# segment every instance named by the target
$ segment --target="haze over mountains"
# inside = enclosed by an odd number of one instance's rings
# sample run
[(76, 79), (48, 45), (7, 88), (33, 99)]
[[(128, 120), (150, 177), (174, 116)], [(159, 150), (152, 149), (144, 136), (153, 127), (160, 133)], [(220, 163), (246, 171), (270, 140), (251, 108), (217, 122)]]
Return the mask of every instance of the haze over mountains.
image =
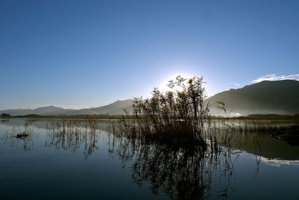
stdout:
[[(255, 114), (294, 114), (299, 113), (299, 81), (293, 80), (284, 80), (280, 81), (265, 81), (250, 85), (244, 87), (239, 89), (232, 89), (217, 94), (209, 98), (208, 101), (213, 105), (217, 104), (217, 101), (221, 101), (225, 102), (227, 112), (231, 111), (234, 113), (238, 113), (242, 115)], [(217, 113), (215, 105), (211, 112)]]
[[(294, 114), (299, 113), (299, 81), (291, 80), (284, 80), (282, 81), (265, 81), (243, 87), (239, 89), (233, 89), (219, 93), (207, 99), (206, 102), (209, 102), (211, 106), (211, 110), (212, 114), (219, 115), (224, 114), (217, 107), (217, 101), (225, 102), (227, 112), (232, 111), (232, 116), (236, 114), (246, 115), (251, 114)], [(133, 111), (131, 107), (133, 100), (129, 99), (122, 101), (117, 101), (108, 105), (100, 107), (76, 110), (59, 108), (54, 106), (42, 107), (35, 109), (26, 109), (4, 110), (0, 111), (0, 113), (7, 113), (11, 115), (26, 115), (30, 114), (47, 115), (87, 115), (102, 114), (115, 115), (124, 114), (123, 108), (129, 111)]]
[(34, 109), (12, 109), (4, 110), (0, 111), (0, 113), (7, 113), (11, 115), (26, 115), (31, 114), (44, 115), (48, 113), (59, 111), (64, 111), (65, 109), (53, 106), (48, 106), (46, 107), (41, 107)]
[(35, 109), (16, 109), (4, 110), (0, 111), (0, 113), (7, 113), (14, 116), (17, 115), (26, 115), (30, 114), (45, 115), (87, 115), (102, 114), (115, 115), (124, 114), (124, 110), (122, 109), (126, 109), (130, 110), (133, 100), (129, 99), (128, 100), (120, 101), (119, 100), (111, 104), (104, 106), (95, 108), (81, 109), (77, 110), (71, 109), (65, 109), (53, 106), (43, 107), (42, 107)]

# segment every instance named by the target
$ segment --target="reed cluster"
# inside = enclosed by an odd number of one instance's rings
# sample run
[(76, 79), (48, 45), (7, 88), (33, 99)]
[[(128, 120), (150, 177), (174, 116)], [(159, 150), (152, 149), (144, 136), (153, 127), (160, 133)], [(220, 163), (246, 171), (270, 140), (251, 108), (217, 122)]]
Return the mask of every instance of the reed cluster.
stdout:
[(155, 88), (150, 99), (135, 98), (133, 105), (133, 112), (134, 118), (130, 119), (128, 111), (121, 121), (113, 121), (113, 131), (115, 134), (126, 135), (127, 137), (138, 138), (144, 138), (148, 140), (155, 140), (176, 147), (190, 146), (190, 144), (195, 144), (204, 147), (206, 144), (203, 138), (204, 122), (205, 117), (208, 116), (209, 112), (208, 106), (204, 106), (205, 92), (203, 84), (203, 78), (193, 77), (188, 80), (178, 75), (175, 80), (171, 80), (168, 85), (171, 90), (164, 93), (160, 92), (159, 89)]
[(67, 120), (63, 120), (51, 121), (50, 125), (47, 124), (47, 128), (48, 132), (46, 141), (45, 146), (54, 147), (58, 150), (61, 148), (65, 150), (70, 150), (74, 152), (78, 151), (82, 146), (84, 150), (85, 159), (86, 158), (99, 149), (97, 145), (97, 136), (98, 132), (97, 126), (98, 122), (93, 119), (86, 119), (85, 121)]

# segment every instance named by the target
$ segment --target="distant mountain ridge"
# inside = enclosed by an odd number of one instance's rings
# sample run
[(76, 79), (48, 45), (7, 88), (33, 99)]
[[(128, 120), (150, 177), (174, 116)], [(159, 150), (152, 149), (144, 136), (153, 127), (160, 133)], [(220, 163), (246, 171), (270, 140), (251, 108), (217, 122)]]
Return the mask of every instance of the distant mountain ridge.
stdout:
[(108, 105), (94, 108), (83, 109), (77, 110), (65, 110), (55, 111), (47, 113), (47, 115), (91, 115), (98, 114), (96, 115), (104, 114), (113, 115), (117, 115), (124, 114), (124, 109), (131, 110), (133, 100), (129, 99), (121, 101), (119, 100), (115, 102)]
[[(265, 81), (250, 85), (244, 87), (239, 89), (232, 89), (217, 94), (211, 97), (207, 101), (213, 105), (217, 104), (217, 101), (223, 101), (226, 105), (226, 109), (230, 111), (244, 115), (253, 114), (294, 114), (299, 113), (299, 81), (291, 80), (284, 80), (280, 81)], [(216, 112), (216, 108), (213, 108), (212, 112)]]
[[(299, 113), (299, 81), (291, 80), (284, 80), (280, 81), (265, 81), (247, 86), (237, 89), (232, 89), (217, 94), (205, 100), (211, 104), (211, 113), (216, 115), (223, 114), (217, 107), (217, 101), (221, 101), (225, 103), (226, 109), (228, 112), (237, 113), (242, 115), (255, 114), (295, 114)], [(47, 115), (91, 115), (98, 114), (119, 115), (124, 114), (124, 109), (125, 109), (132, 113), (132, 108), (133, 100), (131, 99), (121, 101), (117, 101), (108, 105), (95, 108), (89, 108), (77, 110), (59, 108), (54, 106), (42, 107), (34, 109), (14, 109), (0, 111), (0, 113), (7, 113), (11, 115), (26, 115), (30, 114)]]
[(119, 100), (111, 104), (104, 106), (95, 108), (83, 109), (76, 110), (70, 109), (65, 109), (58, 107), (52, 106), (42, 107), (34, 109), (12, 109), (4, 110), (0, 111), (0, 114), (5, 113), (12, 115), (12, 116), (21, 115), (35, 114), (40, 115), (95, 115), (93, 114), (101, 115), (99, 114), (117, 115), (124, 114), (124, 109), (131, 111), (133, 100), (129, 99), (127, 100), (119, 101)]
[(58, 111), (65, 110), (65, 109), (58, 107), (52, 106), (48, 106), (46, 107), (41, 107), (34, 109), (12, 109), (4, 110), (0, 111), (0, 113), (7, 113), (11, 115), (24, 115), (33, 114), (42, 115), (49, 112), (53, 112)]

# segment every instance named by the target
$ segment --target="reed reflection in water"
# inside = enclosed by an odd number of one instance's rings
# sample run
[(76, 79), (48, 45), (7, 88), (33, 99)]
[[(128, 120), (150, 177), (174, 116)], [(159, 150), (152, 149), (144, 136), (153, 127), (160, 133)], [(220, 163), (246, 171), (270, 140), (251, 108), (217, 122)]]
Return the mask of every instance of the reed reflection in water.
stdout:
[[(98, 150), (99, 150), (98, 141), (99, 135), (105, 131), (99, 129), (98, 125), (98, 121), (88, 119), (83, 121), (73, 120), (53, 120), (46, 123), (46, 135), (44, 145), (51, 148), (53, 147), (58, 150), (62, 149), (65, 150), (69, 150), (73, 152), (83, 148), (84, 154), (86, 158)], [(31, 151), (34, 145), (34, 137), (38, 137), (39, 134), (34, 132), (34, 127), (31, 123), (26, 121), (24, 125), (14, 125), (11, 131), (7, 131), (5, 135), (1, 137), (5, 141), (9, 142), (12, 147), (17, 148), (21, 148), (25, 151)]]
[(10, 143), (11, 147), (16, 148), (22, 147), (24, 151), (29, 151), (32, 149), (33, 145), (34, 127), (31, 122), (24, 122), (26, 123), (22, 126), (13, 125), (15, 126), (13, 126), (11, 131), (7, 131), (2, 137), (2, 140), (7, 141)]
[(99, 130), (97, 127), (98, 122), (95, 120), (88, 119), (83, 122), (81, 121), (69, 121), (65, 120), (57, 121), (52, 121), (49, 126), (47, 123), (47, 138), (44, 146), (51, 147), (55, 147), (58, 151), (59, 149), (70, 150), (75, 152), (83, 146), (85, 158), (87, 158), (93, 153), (99, 149), (98, 145), (97, 147), (98, 141)]
[(206, 199), (216, 192), (218, 197), (226, 198), (228, 190), (231, 186), (230, 181), (234, 174), (234, 163), (242, 151), (236, 150), (219, 145), (217, 152), (209, 147), (205, 149), (198, 145), (192, 145), (182, 148), (175, 148), (171, 145), (148, 139), (147, 137), (141, 138), (127, 137), (123, 135), (112, 134), (110, 142), (110, 153), (112, 156), (117, 155), (122, 161), (123, 167), (126, 167), (127, 163), (134, 163), (129, 166), (132, 168), (132, 180), (141, 187), (145, 182), (150, 183), (152, 193), (157, 194), (162, 191), (169, 195), (169, 199)]

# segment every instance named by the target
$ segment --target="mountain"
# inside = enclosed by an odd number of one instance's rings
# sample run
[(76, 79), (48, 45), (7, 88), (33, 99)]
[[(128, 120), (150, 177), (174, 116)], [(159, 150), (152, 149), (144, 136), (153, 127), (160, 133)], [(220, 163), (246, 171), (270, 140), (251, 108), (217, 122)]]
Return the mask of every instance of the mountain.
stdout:
[(119, 101), (119, 100), (111, 104), (105, 106), (94, 108), (76, 110), (59, 108), (59, 107), (50, 106), (46, 107), (42, 107), (34, 109), (16, 109), (4, 110), (0, 111), (0, 115), (2, 113), (7, 113), (13, 116), (18, 115), (38, 114), (39, 115), (87, 115), (102, 114), (117, 115), (124, 114), (124, 109), (129, 110), (127, 111), (132, 111), (132, 106), (133, 100), (129, 99), (127, 100)]
[(102, 114), (106, 114), (114, 115), (125, 114), (124, 109), (130, 112), (131, 111), (133, 110), (132, 106), (133, 102), (133, 100), (129, 99), (127, 100), (119, 101), (119, 100), (113, 103), (106, 106), (104, 106), (92, 109), (95, 113)]
[(232, 113), (238, 113), (242, 115), (255, 114), (294, 114), (299, 113), (299, 81), (291, 80), (283, 80), (281, 81), (265, 81), (250, 85), (244, 87), (239, 89), (232, 89), (217, 94), (206, 100), (215, 108), (212, 108), (212, 113), (221, 113), (219, 108), (217, 111), (217, 101), (221, 101), (225, 103), (226, 111), (232, 111)]
[(46, 114), (48, 115), (87, 115), (102, 114), (117, 115), (124, 114), (124, 110), (123, 109), (130, 111), (132, 110), (132, 106), (133, 100), (129, 99), (121, 101), (119, 100), (111, 104), (105, 106), (94, 108), (83, 109), (77, 110), (71, 110), (65, 111), (65, 110), (50, 112)]
[(0, 113), (7, 113), (11, 115), (21, 115), (36, 114), (41, 115), (50, 112), (52, 112), (64, 110), (63, 108), (52, 106), (48, 106), (46, 107), (41, 107), (34, 109), (14, 109), (4, 110), (0, 111)]

